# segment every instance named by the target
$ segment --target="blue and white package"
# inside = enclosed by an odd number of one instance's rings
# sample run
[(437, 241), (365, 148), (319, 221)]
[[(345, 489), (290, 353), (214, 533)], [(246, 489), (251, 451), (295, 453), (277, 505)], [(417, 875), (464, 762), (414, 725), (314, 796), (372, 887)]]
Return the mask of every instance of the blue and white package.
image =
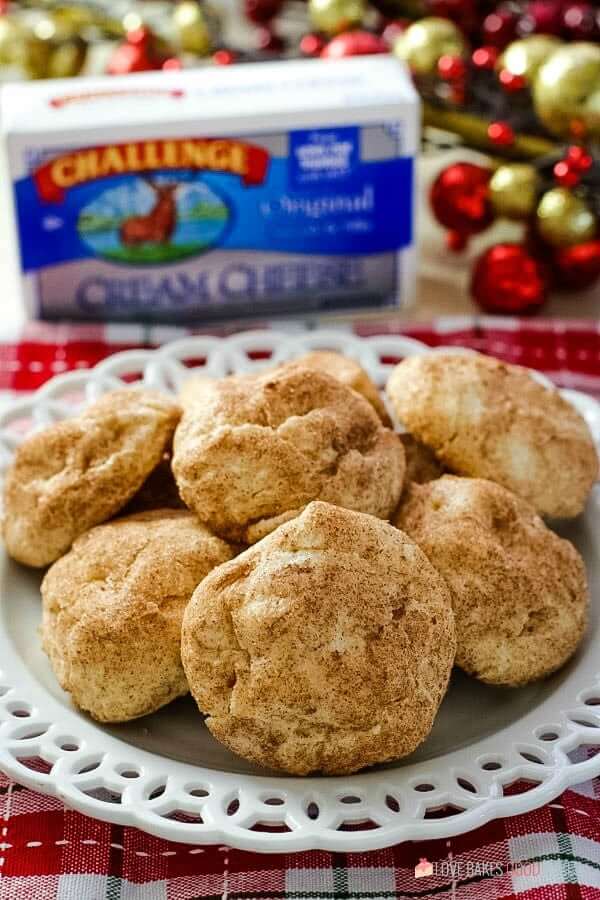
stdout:
[(335, 61), (296, 61), (89, 80), (59, 81), (4, 87), (0, 114), (18, 237), (20, 273), (29, 314), (45, 319), (124, 320), (185, 323), (254, 315), (381, 309), (411, 303), (414, 289), (414, 162), (418, 137), (418, 100), (405, 70), (396, 59), (381, 56)]

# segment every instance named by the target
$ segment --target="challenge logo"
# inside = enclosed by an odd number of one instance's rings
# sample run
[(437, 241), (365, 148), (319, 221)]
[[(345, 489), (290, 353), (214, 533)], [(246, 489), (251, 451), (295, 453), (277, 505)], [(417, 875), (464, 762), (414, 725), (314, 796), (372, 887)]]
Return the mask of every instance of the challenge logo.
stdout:
[(239, 176), (246, 186), (261, 184), (265, 180), (269, 162), (269, 154), (264, 148), (236, 140), (213, 138), (144, 141), (83, 149), (59, 156), (43, 165), (32, 174), (40, 198), (47, 203), (62, 203), (66, 191), (80, 184), (116, 175), (145, 173), (161, 170), (189, 170), (227, 173)]

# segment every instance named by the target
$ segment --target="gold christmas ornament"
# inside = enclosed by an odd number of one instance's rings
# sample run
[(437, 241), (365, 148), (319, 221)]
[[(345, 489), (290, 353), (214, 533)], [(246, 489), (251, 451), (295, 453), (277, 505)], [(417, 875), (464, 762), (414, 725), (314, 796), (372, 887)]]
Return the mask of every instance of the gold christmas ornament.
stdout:
[(560, 137), (600, 137), (600, 46), (587, 42), (577, 42), (563, 46), (555, 51), (539, 69), (534, 83), (533, 98), (536, 112), (543, 124), (554, 134)]
[(396, 40), (393, 48), (394, 54), (407, 63), (414, 72), (420, 75), (432, 74), (436, 72), (439, 59), (445, 55), (466, 57), (468, 48), (460, 29), (448, 19), (437, 17), (426, 17), (410, 25)]
[(57, 78), (74, 77), (78, 75), (84, 67), (87, 56), (87, 44), (83, 39), (76, 37), (60, 43), (56, 47), (51, 54), (48, 62), (46, 78)]
[(59, 28), (64, 29), (70, 29), (72, 34), (77, 34), (83, 29), (99, 24), (96, 20), (92, 9), (79, 5), (61, 5), (53, 11), (53, 17)]
[(513, 163), (499, 166), (489, 181), (489, 197), (496, 215), (518, 220), (527, 218), (535, 211), (538, 181), (537, 172), (533, 166), (522, 163)]
[(52, 46), (50, 42), (44, 39), (38, 37), (32, 32), (25, 36), (22, 47), (22, 52), (19, 61), (20, 66), (27, 78), (32, 79), (42, 79), (47, 77), (48, 66), (52, 51)]
[(71, 77), (78, 75), (83, 67), (87, 53), (87, 44), (78, 34), (77, 26), (65, 17), (54, 14), (43, 14), (36, 18), (22, 40), (22, 49), (18, 63), (26, 76), (31, 79)]
[(214, 48), (216, 26), (214, 10), (206, 4), (197, 0), (181, 0), (175, 6), (173, 13), (173, 21), (181, 47), (185, 51), (200, 56), (208, 56)]
[(315, 29), (332, 36), (358, 26), (362, 23), (367, 11), (366, 0), (309, 0), (308, 9), (310, 21)]
[(558, 38), (542, 34), (535, 34), (520, 40), (516, 40), (509, 44), (499, 58), (496, 66), (497, 70), (507, 70), (515, 75), (522, 76), (530, 83), (532, 83), (539, 69), (552, 53), (562, 46), (562, 42)]
[(582, 200), (566, 188), (558, 187), (546, 192), (541, 198), (537, 211), (537, 226), (539, 233), (545, 241), (556, 247), (564, 247), (585, 242), (593, 239), (596, 232), (597, 223), (593, 214)]
[(12, 15), (5, 14), (0, 16), (0, 65), (5, 66), (9, 66), (18, 65), (23, 52), (23, 43), (26, 37), (26, 32), (20, 22)]

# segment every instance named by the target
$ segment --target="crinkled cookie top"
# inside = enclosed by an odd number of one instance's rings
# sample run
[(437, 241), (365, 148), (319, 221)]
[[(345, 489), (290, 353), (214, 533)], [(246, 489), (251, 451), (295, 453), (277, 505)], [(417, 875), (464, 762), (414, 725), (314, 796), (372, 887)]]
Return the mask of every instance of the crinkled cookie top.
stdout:
[(311, 500), (319, 499), (387, 519), (398, 502), (404, 475), (404, 452), (397, 435), (384, 427), (367, 400), (328, 374), (291, 364), (260, 375), (234, 376), (220, 380), (201, 378), (188, 384), (182, 395), (184, 412), (174, 438), (173, 470), (181, 496), (189, 507), (219, 535), (251, 544), (284, 522), (298, 514)]
[(580, 513), (598, 473), (598, 458), (590, 432), (582, 416), (558, 392), (539, 383), (527, 369), (478, 354), (457, 354), (448, 352), (427, 354), (406, 359), (395, 368), (388, 382), (387, 392), (397, 414), (412, 434), (431, 448), (442, 463), (453, 473), (496, 481), (530, 502), (542, 516), (571, 517)]
[(183, 618), (182, 657), (192, 692), (213, 734), (235, 752), (262, 765), (300, 774), (312, 772), (345, 773), (410, 753), (427, 736), (446, 688), (455, 653), (454, 626), (448, 587), (415, 544), (385, 521), (320, 502), (313, 502), (299, 516), (208, 576), (196, 591)]

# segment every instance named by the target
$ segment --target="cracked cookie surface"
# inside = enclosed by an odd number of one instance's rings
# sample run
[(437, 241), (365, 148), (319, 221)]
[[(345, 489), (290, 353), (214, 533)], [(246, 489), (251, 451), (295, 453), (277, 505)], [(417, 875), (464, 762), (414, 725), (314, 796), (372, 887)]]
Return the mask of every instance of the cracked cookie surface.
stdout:
[(384, 427), (367, 400), (326, 373), (294, 366), (285, 366), (259, 375), (233, 376), (219, 380), (201, 378), (184, 388), (182, 395), (183, 415), (174, 437), (173, 469), (182, 500), (215, 532), (234, 541), (253, 543), (296, 515), (312, 500), (319, 499), (383, 518), (389, 517), (397, 504), (402, 488), (405, 464), (404, 451), (397, 435)]
[(448, 587), (415, 544), (390, 525), (376, 518), (315, 501), (298, 518), (285, 524), (231, 562), (217, 568), (199, 585), (185, 613), (182, 635), (182, 657), (191, 690), (213, 734), (236, 753), (258, 764), (292, 773), (348, 773), (373, 764), (399, 758), (413, 751), (427, 737), (446, 688), (455, 653), (454, 623)]
[(392, 423), (378, 388), (363, 367), (355, 360), (340, 353), (324, 350), (315, 350), (295, 359), (288, 364), (321, 371), (332, 376), (364, 397), (370, 403), (385, 426), (391, 427)]
[(598, 458), (590, 432), (582, 416), (555, 390), (547, 388), (535, 380), (527, 369), (478, 354), (436, 353), (408, 358), (395, 368), (388, 382), (387, 393), (398, 416), (414, 436), (432, 449), (440, 461), (453, 473), (495, 481), (529, 501), (541, 516), (571, 518), (579, 514), (598, 475)]
[(232, 558), (233, 550), (196, 521), (192, 513), (165, 509), (124, 517), (92, 529), (77, 540), (70, 552), (50, 568), (42, 584), (43, 610), (42, 641), (60, 685), (72, 695), (74, 702), (101, 722), (124, 721), (150, 713), (189, 691), (179, 654), (183, 611), (197, 585), (214, 567)]
[(530, 505), (502, 487), (490, 481), (446, 476), (419, 486), (412, 483), (393, 523), (413, 539), (448, 583), (452, 596), (457, 632), (457, 665), (484, 682), (502, 685), (520, 685), (546, 676), (561, 667), (577, 649), (586, 627), (588, 598), (584, 563), (575, 548), (548, 528)]
[(37, 567), (48, 565), (65, 553), (80, 534), (115, 515), (139, 489), (161, 460), (170, 443), (181, 411), (173, 401), (157, 392), (140, 389), (123, 389), (107, 394), (76, 417), (60, 422), (30, 436), (18, 449), (5, 481), (2, 532), (8, 551), (18, 561)]

